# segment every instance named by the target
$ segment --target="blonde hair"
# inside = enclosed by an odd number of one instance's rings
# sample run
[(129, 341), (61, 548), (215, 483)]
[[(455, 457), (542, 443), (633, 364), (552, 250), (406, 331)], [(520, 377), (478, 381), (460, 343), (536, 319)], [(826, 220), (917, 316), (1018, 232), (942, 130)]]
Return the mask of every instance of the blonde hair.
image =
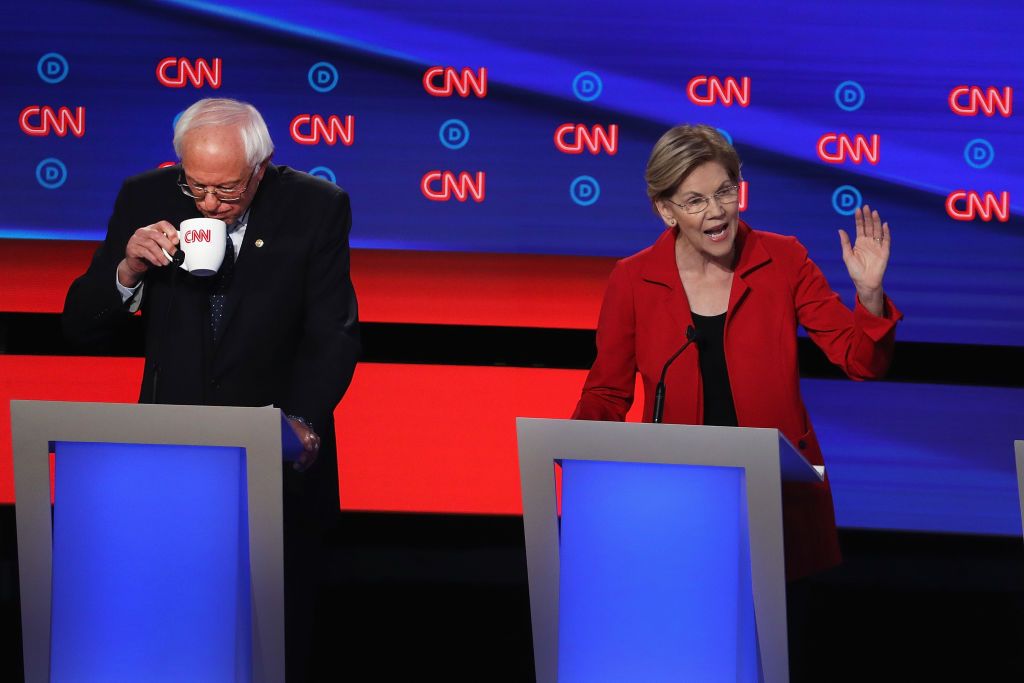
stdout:
[(667, 131), (656, 143), (647, 164), (645, 175), (648, 196), (656, 214), (658, 211), (656, 201), (670, 197), (690, 173), (704, 162), (717, 161), (725, 168), (731, 180), (738, 183), (741, 179), (739, 157), (732, 145), (713, 127), (706, 125), (678, 125)]

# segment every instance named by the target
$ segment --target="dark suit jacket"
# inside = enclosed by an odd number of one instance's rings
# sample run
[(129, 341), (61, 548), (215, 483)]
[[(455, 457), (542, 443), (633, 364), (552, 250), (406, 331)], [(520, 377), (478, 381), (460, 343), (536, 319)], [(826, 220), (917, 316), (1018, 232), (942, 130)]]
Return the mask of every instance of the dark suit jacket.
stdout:
[[(739, 426), (778, 428), (812, 464), (823, 465), (821, 451), (800, 393), (796, 327), (801, 324), (825, 354), (855, 380), (879, 377), (887, 371), (894, 348), (894, 326), (902, 316), (887, 298), (884, 317), (872, 316), (859, 302), (853, 311), (844, 306), (796, 238), (752, 230), (741, 221), (736, 243), (738, 254), (723, 339), (730, 382)], [(597, 420), (622, 420), (632, 403), (636, 372), (640, 371), (645, 393), (644, 421), (651, 420), (655, 390), (664, 363), (685, 341), (684, 331), (693, 321), (673, 254), (676, 230), (666, 230), (654, 245), (618, 263), (612, 273), (600, 314), (597, 333), (598, 352), (573, 418)], [(792, 579), (835, 564), (840, 560), (830, 488), (827, 481), (820, 485), (786, 485), (783, 498), (787, 573)], [(664, 423), (703, 424), (703, 392), (696, 348), (684, 352), (668, 370)]]
[[(225, 324), (218, 343), (213, 342), (208, 318), (210, 278), (199, 278), (173, 266), (151, 269), (145, 276), (142, 305), (146, 331), (146, 368), (139, 401), (172, 404), (259, 406), (271, 404), (310, 421), (324, 440), (319, 460), (304, 476), (303, 491), (337, 508), (337, 470), (334, 442), (333, 411), (351, 381), (359, 349), (356, 299), (350, 279), (348, 237), (352, 218), (347, 194), (337, 186), (289, 168), (269, 165), (251, 206), (250, 216), (225, 304)], [(118, 195), (106, 236), (86, 273), (73, 283), (66, 298), (63, 320), (64, 331), (71, 340), (88, 345), (102, 345), (117, 337), (130, 315), (115, 285), (116, 269), (131, 235), (139, 228), (165, 219), (177, 227), (183, 219), (200, 216), (193, 202), (175, 185), (180, 166), (151, 171), (127, 180)]]

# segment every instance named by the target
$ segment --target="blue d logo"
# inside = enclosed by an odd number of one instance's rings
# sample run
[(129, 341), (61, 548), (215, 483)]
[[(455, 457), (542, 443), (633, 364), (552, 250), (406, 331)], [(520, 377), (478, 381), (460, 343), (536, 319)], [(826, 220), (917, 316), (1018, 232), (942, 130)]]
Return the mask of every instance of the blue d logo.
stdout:
[(37, 165), (35, 174), (38, 183), (43, 187), (47, 189), (56, 189), (60, 187), (67, 181), (68, 173), (66, 165), (58, 159), (52, 157), (43, 160)]
[(860, 108), (864, 104), (866, 96), (863, 87), (857, 82), (850, 79), (839, 84), (835, 90), (834, 97), (837, 106), (846, 111), (854, 111)]
[(573, 202), (580, 206), (588, 206), (597, 202), (600, 196), (600, 186), (597, 180), (590, 176), (582, 175), (574, 179), (570, 186), (570, 196)]
[(51, 84), (55, 84), (62, 81), (67, 77), (69, 70), (69, 64), (65, 57), (58, 53), (52, 52), (43, 55), (37, 62), (37, 73), (44, 82)]
[(968, 142), (964, 150), (964, 157), (967, 164), (976, 169), (982, 169), (987, 167), (993, 163), (995, 154), (994, 146), (990, 142), (983, 138), (977, 138)]
[(468, 126), (465, 122), (459, 119), (449, 119), (442, 123), (439, 130), (439, 139), (442, 145), (449, 149), (456, 150), (465, 146), (469, 142), (470, 132)]
[(595, 73), (591, 71), (583, 71), (576, 75), (572, 84), (572, 88), (575, 96), (582, 101), (592, 101), (598, 98), (601, 94), (603, 87), (602, 79)]
[(831, 202), (834, 210), (839, 214), (843, 216), (852, 216), (863, 203), (862, 195), (859, 190), (853, 186), (849, 185), (843, 185), (836, 188), (832, 195)]
[(339, 79), (339, 75), (337, 69), (330, 62), (317, 62), (311, 66), (307, 74), (307, 79), (311, 88), (318, 92), (328, 92), (332, 90), (337, 86)]

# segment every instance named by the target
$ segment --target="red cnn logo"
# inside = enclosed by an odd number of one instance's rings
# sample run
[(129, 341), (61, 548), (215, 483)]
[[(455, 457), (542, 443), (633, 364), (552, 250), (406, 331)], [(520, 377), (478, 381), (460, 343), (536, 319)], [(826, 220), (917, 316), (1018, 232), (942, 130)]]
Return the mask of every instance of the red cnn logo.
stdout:
[(841, 163), (848, 159), (858, 164), (866, 158), (868, 162), (874, 165), (878, 163), (880, 151), (880, 136), (876, 134), (870, 135), (870, 144), (865, 136), (857, 134), (851, 139), (847, 134), (826, 133), (818, 140), (817, 151), (819, 158), (823, 161), (830, 163)]
[(723, 82), (718, 77), (701, 75), (693, 78), (687, 83), (687, 95), (692, 103), (701, 106), (712, 106), (720, 101), (725, 106), (732, 106), (734, 99), (741, 107), (748, 107), (750, 100), (750, 94), (751, 78), (742, 76), (739, 83), (732, 77), (726, 77)]
[(748, 181), (742, 181), (739, 183), (738, 198), (738, 211), (742, 212), (747, 210), (748, 206)]
[(557, 149), (565, 154), (582, 154), (585, 148), (595, 155), (599, 154), (603, 148), (609, 155), (616, 155), (618, 147), (618, 126), (614, 123), (606, 128), (599, 124), (588, 128), (583, 124), (566, 123), (559, 126), (554, 133), (554, 142)]
[(1010, 197), (1008, 191), (1001, 192), (998, 199), (994, 192), (986, 192), (982, 195), (973, 191), (957, 190), (948, 195), (945, 204), (947, 214), (952, 218), (959, 221), (971, 221), (978, 217), (987, 222), (992, 220), (993, 214), (999, 222), (1008, 222), (1010, 215)]
[(354, 116), (346, 115), (343, 122), (341, 118), (335, 115), (331, 115), (325, 120), (321, 115), (299, 114), (292, 119), (290, 126), (290, 133), (293, 140), (299, 144), (308, 145), (315, 145), (322, 141), (329, 145), (334, 145), (340, 140), (343, 145), (350, 146), (354, 143)]
[(76, 107), (74, 113), (67, 107), (62, 106), (56, 112), (52, 107), (31, 105), (24, 108), (19, 114), (19, 126), (25, 134), (36, 137), (47, 136), (52, 132), (61, 137), (65, 137), (69, 131), (76, 137), (81, 138), (85, 133), (85, 107)]
[(454, 91), (465, 99), (472, 91), (479, 99), (487, 96), (487, 67), (480, 67), (476, 73), (469, 67), (458, 70), (452, 67), (435, 66), (426, 70), (423, 76), (423, 85), (427, 93), (437, 97), (450, 97)]
[(470, 173), (462, 172), (457, 175), (449, 171), (434, 170), (425, 174), (421, 181), (421, 191), (426, 198), (435, 201), (448, 201), (454, 196), (459, 202), (465, 202), (470, 196), (478, 203), (483, 202), (485, 198), (485, 172), (477, 172), (474, 177)]
[(205, 229), (187, 230), (183, 238), (184, 244), (190, 244), (202, 242), (210, 243), (212, 241), (211, 230)]
[(158, 63), (156, 70), (156, 76), (159, 83), (166, 87), (173, 88), (184, 88), (189, 81), (195, 88), (202, 88), (207, 81), (212, 89), (217, 89), (221, 86), (222, 76), (222, 58), (213, 58), (212, 63), (202, 58), (196, 59), (194, 64), (188, 58), (166, 57)]
[(1001, 92), (997, 87), (990, 87), (984, 90), (978, 86), (960, 85), (951, 90), (948, 101), (951, 110), (959, 116), (975, 116), (980, 112), (989, 117), (993, 116), (997, 110), (1004, 117), (1011, 117), (1013, 108), (1013, 89), (1009, 86), (1004, 87)]

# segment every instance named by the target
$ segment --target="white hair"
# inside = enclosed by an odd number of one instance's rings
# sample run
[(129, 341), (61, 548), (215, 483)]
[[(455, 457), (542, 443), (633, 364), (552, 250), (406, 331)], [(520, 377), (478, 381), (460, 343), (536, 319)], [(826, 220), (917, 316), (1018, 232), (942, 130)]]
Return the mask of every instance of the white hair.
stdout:
[(263, 118), (256, 108), (247, 103), (227, 98), (208, 98), (197, 101), (183, 112), (175, 125), (173, 141), (173, 147), (180, 160), (182, 156), (184, 138), (188, 132), (202, 127), (236, 126), (241, 136), (248, 166), (253, 167), (270, 157), (275, 149)]

